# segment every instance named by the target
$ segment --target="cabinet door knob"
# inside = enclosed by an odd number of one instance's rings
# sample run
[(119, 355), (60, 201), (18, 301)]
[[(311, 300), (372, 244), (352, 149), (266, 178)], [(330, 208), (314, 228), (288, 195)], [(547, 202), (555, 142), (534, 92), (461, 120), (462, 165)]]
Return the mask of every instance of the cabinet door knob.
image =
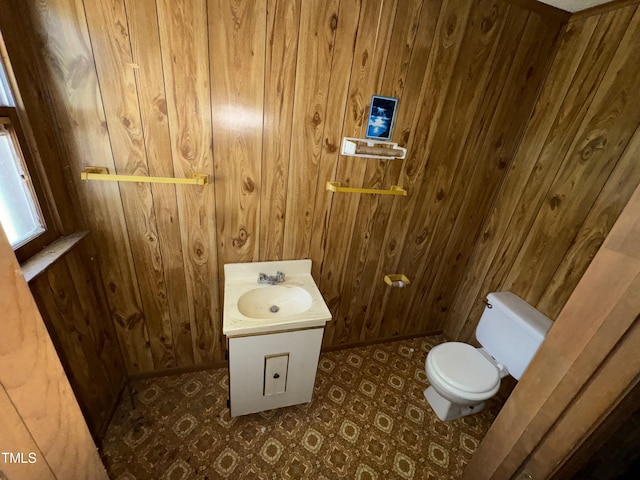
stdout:
[(273, 377), (275, 379), (277, 379), (281, 376), (277, 373), (275, 373)]

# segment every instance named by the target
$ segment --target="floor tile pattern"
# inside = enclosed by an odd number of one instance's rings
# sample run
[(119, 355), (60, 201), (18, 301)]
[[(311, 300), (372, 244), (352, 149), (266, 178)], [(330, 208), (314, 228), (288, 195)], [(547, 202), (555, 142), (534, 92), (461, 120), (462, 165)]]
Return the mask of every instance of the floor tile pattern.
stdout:
[(136, 409), (132, 409), (128, 398), (124, 397), (109, 428), (101, 451), (112, 480), (263, 479), (357, 479), (361, 480), (416, 479), (453, 479), (459, 476), (503, 403), (497, 398), (491, 399), (483, 412), (450, 422), (442, 422), (433, 414), (422, 393), (428, 385), (424, 368), (425, 355), (434, 346), (444, 341), (443, 336), (431, 336), (321, 354), (313, 399), (310, 403), (231, 419), (227, 406), (228, 378), (226, 369), (208, 371), (136, 381), (133, 385), (137, 401)]

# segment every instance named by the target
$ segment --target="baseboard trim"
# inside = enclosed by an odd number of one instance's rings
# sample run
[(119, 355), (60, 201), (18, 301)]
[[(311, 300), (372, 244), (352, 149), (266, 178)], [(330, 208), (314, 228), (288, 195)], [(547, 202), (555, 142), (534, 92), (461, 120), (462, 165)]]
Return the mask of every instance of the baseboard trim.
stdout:
[(380, 339), (376, 339), (358, 342), (327, 346), (322, 348), (321, 352), (328, 352), (352, 348), (362, 347), (377, 344), (388, 343), (396, 341), (408, 340), (415, 338), (431, 336), (442, 334), (442, 330), (435, 330), (431, 331), (412, 334), (392, 337), (388, 337)]
[[(134, 373), (127, 376), (131, 380), (138, 380), (196, 372), (223, 368), (227, 368), (228, 361), (218, 361), (183, 367), (178, 367), (148, 372)], [(322, 352), (327, 352), (372, 345), (412, 339), (415, 338), (431, 336), (442, 334), (443, 330), (431, 330), (433, 331), (422, 332), (414, 334), (404, 335), (343, 344), (327, 346), (321, 349)]]
[(208, 370), (213, 370), (221, 368), (227, 368), (227, 361), (218, 361), (214, 362), (209, 362), (201, 364), (182, 367), (177, 367), (148, 372), (134, 373), (129, 375), (129, 380), (137, 380), (153, 378), (164, 376), (178, 375), (185, 373), (190, 373)]

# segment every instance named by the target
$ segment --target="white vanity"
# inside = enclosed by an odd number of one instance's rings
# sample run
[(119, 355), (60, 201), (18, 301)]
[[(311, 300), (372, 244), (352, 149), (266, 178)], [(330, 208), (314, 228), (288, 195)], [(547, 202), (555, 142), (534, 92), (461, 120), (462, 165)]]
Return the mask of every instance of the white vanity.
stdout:
[(293, 260), (288, 261), (229, 264), (224, 265), (225, 281), (223, 323), (223, 332), (226, 336), (229, 360), (230, 405), (231, 417), (308, 402), (312, 397), (325, 323), (331, 319), (331, 314), (311, 275), (311, 260)]

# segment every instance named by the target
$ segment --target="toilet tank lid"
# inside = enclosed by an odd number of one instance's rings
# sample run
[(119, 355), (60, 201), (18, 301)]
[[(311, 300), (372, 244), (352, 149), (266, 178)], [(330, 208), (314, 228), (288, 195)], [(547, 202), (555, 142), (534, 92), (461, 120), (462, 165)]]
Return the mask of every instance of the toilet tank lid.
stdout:
[(498, 308), (507, 313), (529, 330), (531, 334), (537, 337), (544, 338), (551, 327), (553, 322), (546, 316), (518, 296), (510, 292), (496, 292), (487, 294), (487, 300), (494, 308)]

